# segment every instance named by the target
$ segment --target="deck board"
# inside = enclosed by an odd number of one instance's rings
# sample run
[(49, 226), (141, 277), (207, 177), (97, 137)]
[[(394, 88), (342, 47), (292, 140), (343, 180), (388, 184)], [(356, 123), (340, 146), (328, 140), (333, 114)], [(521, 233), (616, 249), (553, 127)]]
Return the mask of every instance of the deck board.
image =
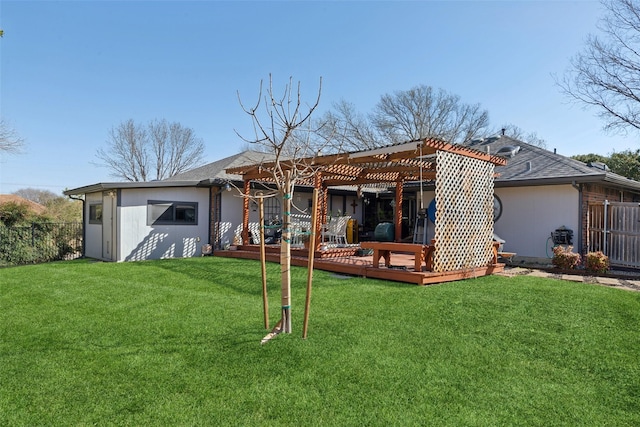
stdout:
[[(350, 275), (421, 285), (428, 285), (489, 275), (503, 271), (505, 264), (499, 263), (484, 267), (475, 268), (441, 273), (424, 271), (418, 272), (414, 271), (414, 256), (410, 254), (394, 254), (392, 268), (385, 267), (373, 268), (373, 255), (363, 256), (354, 256), (356, 248), (337, 248), (336, 250), (322, 251), (317, 251), (314, 262), (315, 269)], [(216, 250), (213, 255), (217, 256), (260, 260), (259, 246), (241, 246), (238, 250)], [(308, 265), (308, 251), (303, 249), (291, 249), (291, 265), (304, 267)], [(266, 252), (266, 259), (270, 262), (279, 263), (279, 247), (274, 245), (268, 248)]]

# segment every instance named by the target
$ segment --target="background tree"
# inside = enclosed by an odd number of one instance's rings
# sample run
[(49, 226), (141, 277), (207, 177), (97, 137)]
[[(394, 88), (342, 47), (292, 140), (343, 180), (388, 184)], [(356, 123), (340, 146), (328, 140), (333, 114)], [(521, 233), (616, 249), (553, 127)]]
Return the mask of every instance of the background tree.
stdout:
[(0, 204), (0, 223), (7, 227), (13, 226), (27, 222), (37, 218), (37, 215), (32, 212), (27, 204), (14, 202), (8, 202), (6, 203)]
[(640, 181), (640, 150), (636, 149), (635, 151), (627, 150), (612, 153), (607, 164), (613, 172), (634, 180)]
[(106, 148), (102, 148), (97, 151), (97, 157), (102, 161), (102, 165), (111, 169), (111, 176), (129, 181), (162, 180), (203, 164), (204, 142), (196, 136), (194, 131), (176, 122), (170, 123), (165, 120), (149, 122), (145, 127), (129, 119), (110, 130)]
[(605, 15), (601, 20), (598, 27), (602, 34), (598, 36), (589, 34), (584, 50), (572, 59), (569, 67), (562, 80), (557, 82), (562, 91), (571, 99), (587, 107), (594, 107), (598, 114), (605, 122), (605, 129), (613, 131), (640, 130), (640, 4), (635, 0), (604, 0)]
[(328, 125), (326, 132), (332, 133), (334, 142), (347, 149), (364, 149), (384, 145), (429, 137), (437, 137), (453, 143), (464, 143), (472, 139), (488, 135), (489, 115), (487, 111), (482, 109), (479, 104), (467, 104), (462, 102), (459, 96), (450, 93), (442, 89), (437, 89), (424, 85), (420, 85), (407, 90), (382, 95), (372, 112), (366, 116), (358, 113), (353, 105), (345, 101), (334, 104), (333, 110), (323, 116), (323, 122)]
[(180, 124), (176, 122), (170, 123), (163, 119), (159, 121), (154, 121), (149, 124), (148, 131), (152, 146), (155, 163), (155, 171), (156, 179), (161, 179), (170, 177), (197, 166), (202, 163), (204, 152), (204, 143), (197, 137), (191, 128), (184, 127)]
[(15, 129), (11, 126), (2, 118), (0, 118), (0, 152), (11, 153), (17, 153), (21, 150), (24, 145), (24, 139), (19, 136)]
[(388, 143), (378, 132), (367, 116), (364, 115), (356, 110), (355, 105), (345, 100), (341, 100), (333, 104), (333, 109), (325, 113), (319, 122), (323, 125), (317, 127), (320, 133), (324, 136), (323, 140), (327, 143), (328, 150), (332, 152), (336, 152), (343, 148), (346, 151), (353, 151), (369, 149), (384, 145)]
[(609, 156), (598, 155), (600, 154), (589, 153), (591, 154), (579, 155), (575, 155), (571, 157), (571, 158), (582, 162), (586, 164), (588, 164), (592, 162), (599, 162), (607, 164), (609, 160)]
[(52, 191), (39, 189), (29, 187), (17, 190), (12, 194), (14, 194), (28, 200), (44, 205), (49, 201), (61, 196), (59, 196)]
[(640, 181), (640, 149), (636, 149), (635, 151), (630, 150), (626, 150), (619, 152), (615, 152), (607, 156), (595, 154), (580, 155), (572, 156), (572, 158), (583, 162), (587, 164), (591, 162), (600, 162), (606, 164), (610, 171), (636, 181)]
[(58, 195), (51, 191), (32, 188), (25, 188), (15, 191), (13, 194), (34, 202), (39, 204), (45, 207), (41, 220), (57, 222), (78, 222), (82, 220), (82, 202), (76, 200), (72, 200), (65, 196)]
[(436, 137), (452, 143), (464, 143), (485, 133), (489, 123), (489, 116), (487, 111), (481, 109), (480, 104), (468, 104), (462, 103), (459, 96), (450, 93), (442, 89), (437, 89), (424, 85), (420, 85), (405, 91), (398, 91), (393, 94), (387, 94), (383, 95), (373, 111), (372, 122), (376, 128), (389, 142), (394, 143), (429, 137)]
[(493, 133), (503, 133), (508, 136), (515, 139), (525, 142), (531, 145), (537, 146), (542, 148), (546, 148), (546, 141), (538, 136), (536, 132), (531, 132), (527, 133), (522, 129), (518, 126), (513, 124), (504, 124), (500, 130)]

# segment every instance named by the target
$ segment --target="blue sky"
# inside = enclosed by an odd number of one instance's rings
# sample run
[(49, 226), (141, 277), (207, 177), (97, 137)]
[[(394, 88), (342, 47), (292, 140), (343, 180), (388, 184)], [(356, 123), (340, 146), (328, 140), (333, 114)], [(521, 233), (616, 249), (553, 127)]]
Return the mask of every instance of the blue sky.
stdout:
[(603, 123), (590, 111), (568, 103), (555, 85), (553, 74), (562, 75), (571, 57), (580, 51), (587, 34), (597, 32), (596, 24), (603, 11), (596, 1), (413, 1), (407, 2), (187, 1), (5, 1), (0, 1), (0, 26), (5, 33), (0, 42), (0, 113), (27, 141), (23, 155), (0, 155), (0, 194), (27, 187), (46, 189), (55, 192), (90, 184), (115, 181), (107, 169), (96, 166), (96, 150), (104, 146), (110, 129), (129, 118), (141, 123), (164, 118), (192, 128), (205, 141), (207, 162), (238, 153), (245, 145), (233, 130), (251, 138), (251, 121), (238, 105), (237, 92), (248, 105), (256, 101), (260, 81), (272, 73), (276, 88), (285, 86), (290, 76), (301, 82), (304, 99), (311, 101), (317, 93), (319, 77), (324, 79), (319, 114), (341, 99), (354, 103), (360, 112), (369, 113), (382, 95), (422, 84), (444, 89), (460, 96), (464, 103), (479, 103), (488, 110), (494, 127), (510, 122), (547, 140), (547, 148), (567, 156), (592, 152), (602, 154), (638, 148), (637, 136), (608, 135), (601, 130)]

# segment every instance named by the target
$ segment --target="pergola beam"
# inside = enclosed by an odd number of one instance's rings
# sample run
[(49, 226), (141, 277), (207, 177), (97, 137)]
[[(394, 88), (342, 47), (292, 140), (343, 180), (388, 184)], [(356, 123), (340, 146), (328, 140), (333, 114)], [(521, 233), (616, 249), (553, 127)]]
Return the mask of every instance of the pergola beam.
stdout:
[[(326, 180), (332, 185), (345, 185), (374, 183), (374, 175), (377, 183), (384, 182), (395, 182), (400, 175), (404, 176), (406, 180), (417, 180), (422, 169), (424, 179), (433, 179), (429, 174), (435, 170), (435, 159), (430, 156), (437, 151), (445, 151), (493, 163), (495, 165), (505, 165), (507, 160), (465, 146), (447, 143), (441, 140), (429, 138), (357, 152), (344, 153), (290, 160), (282, 160), (278, 163), (274, 162), (267, 162), (255, 165), (243, 166), (227, 169), (227, 173), (242, 175), (243, 179), (268, 181), (271, 176), (273, 170), (276, 166), (284, 170), (291, 169), (295, 166), (323, 171)], [(307, 184), (312, 186), (312, 181)]]

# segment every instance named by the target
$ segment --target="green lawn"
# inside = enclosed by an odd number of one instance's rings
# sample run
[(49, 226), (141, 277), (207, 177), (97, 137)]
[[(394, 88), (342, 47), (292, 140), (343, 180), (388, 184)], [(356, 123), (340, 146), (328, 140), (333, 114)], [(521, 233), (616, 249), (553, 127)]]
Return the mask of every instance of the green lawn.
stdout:
[[(528, 277), (488, 277), (427, 287), (356, 278), (344, 279), (316, 270), (308, 339), (301, 339), (306, 270), (293, 268), (293, 334), (280, 336), (261, 347), (263, 335), (260, 269), (259, 262), (209, 257), (132, 263), (66, 262), (0, 269), (0, 425), (298, 425), (429, 425), (434, 426), (551, 425), (640, 426), (640, 293), (583, 284)], [(271, 323), (279, 319), (279, 266), (269, 263)]]

